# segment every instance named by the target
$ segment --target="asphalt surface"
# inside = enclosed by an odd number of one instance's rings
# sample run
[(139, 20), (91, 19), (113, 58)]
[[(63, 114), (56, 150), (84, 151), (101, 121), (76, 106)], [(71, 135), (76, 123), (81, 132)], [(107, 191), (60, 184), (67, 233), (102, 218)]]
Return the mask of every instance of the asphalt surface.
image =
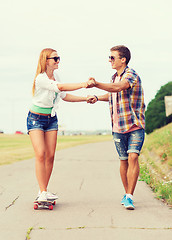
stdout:
[(57, 194), (59, 198), (56, 205), (53, 210), (33, 210), (33, 203), (38, 191), (38, 187), (35, 175), (34, 163), (34, 159), (27, 160), (12, 164), (0, 167), (0, 240), (25, 240), (30, 238), (32, 240), (89, 240), (110, 240), (114, 239), (121, 240), (126, 239), (149, 240), (172, 240), (172, 211), (160, 201), (156, 199), (153, 193), (147, 185), (143, 182), (138, 181), (134, 197), (135, 207), (135, 211), (127, 210), (120, 204), (124, 192), (119, 173), (119, 161), (112, 142), (97, 143), (82, 145), (56, 152), (55, 163), (54, 168), (49, 187), (49, 190)]

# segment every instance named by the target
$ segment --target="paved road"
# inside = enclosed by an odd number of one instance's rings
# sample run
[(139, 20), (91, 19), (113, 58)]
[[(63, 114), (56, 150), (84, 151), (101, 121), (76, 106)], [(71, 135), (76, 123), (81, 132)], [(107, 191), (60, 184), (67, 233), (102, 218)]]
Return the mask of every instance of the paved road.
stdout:
[(50, 190), (57, 193), (59, 196), (58, 204), (55, 206), (53, 211), (47, 210), (33, 210), (33, 201), (38, 192), (38, 188), (34, 171), (34, 159), (28, 160), (5, 166), (0, 166), (0, 240), (25, 240), (28, 232), (28, 236), (33, 240), (89, 240), (110, 240), (114, 239), (121, 240), (125, 239), (150, 240), (172, 239), (172, 210), (159, 201), (155, 199), (153, 194), (147, 185), (143, 182), (138, 182), (135, 194), (135, 202), (136, 210), (132, 211), (126, 210), (120, 204), (123, 193), (123, 188), (120, 180), (119, 171), (119, 161), (112, 142), (103, 142), (83, 145), (59, 151), (56, 154), (56, 159), (53, 173), (50, 184)]

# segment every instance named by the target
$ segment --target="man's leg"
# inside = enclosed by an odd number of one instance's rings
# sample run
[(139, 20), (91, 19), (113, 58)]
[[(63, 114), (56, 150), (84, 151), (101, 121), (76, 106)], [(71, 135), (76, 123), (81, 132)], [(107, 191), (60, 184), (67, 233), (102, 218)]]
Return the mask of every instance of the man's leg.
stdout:
[(139, 174), (139, 170), (138, 155), (137, 153), (129, 153), (128, 162), (128, 164), (127, 179), (128, 183), (127, 194), (129, 194), (133, 195), (135, 189)]
[(137, 182), (139, 174), (139, 166), (138, 157), (142, 147), (144, 140), (144, 129), (141, 129), (128, 133), (128, 169), (127, 173), (128, 187), (127, 191), (126, 200), (124, 203), (125, 208), (128, 209), (135, 209), (135, 207), (132, 200), (133, 199), (133, 195)]
[(128, 143), (127, 138), (125, 134), (115, 133), (113, 133), (113, 137), (116, 148), (117, 151), (119, 156), (120, 162), (120, 173), (122, 182), (126, 193), (127, 193), (128, 185), (127, 175), (128, 167), (128, 152), (127, 154), (128, 147)]
[(135, 189), (139, 174), (139, 169), (140, 171), (138, 159), (144, 140), (144, 129), (140, 129), (138, 130), (133, 131), (129, 133), (128, 134), (128, 170), (127, 174), (128, 186), (127, 193), (133, 195)]
[(120, 173), (122, 182), (125, 190), (127, 194), (129, 194), (133, 195), (136, 185), (139, 174), (139, 167), (138, 158), (138, 154), (134, 153), (130, 153), (129, 156), (128, 160), (121, 160), (120, 163)]
[(125, 197), (121, 202), (121, 203), (126, 209), (133, 210), (135, 209), (135, 206), (133, 204), (133, 195), (136, 185), (139, 174), (139, 170), (138, 155), (137, 153), (129, 153), (128, 160), (127, 178), (127, 182), (128, 184)]
[(128, 166), (128, 160), (120, 160), (120, 174), (123, 185), (126, 193), (127, 193), (128, 189), (128, 182), (127, 178)]

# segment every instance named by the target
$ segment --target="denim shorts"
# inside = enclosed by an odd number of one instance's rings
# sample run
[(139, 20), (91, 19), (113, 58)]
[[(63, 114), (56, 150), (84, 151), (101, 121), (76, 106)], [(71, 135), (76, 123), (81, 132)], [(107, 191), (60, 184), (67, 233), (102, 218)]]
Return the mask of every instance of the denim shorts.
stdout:
[(56, 115), (53, 117), (52, 117), (49, 115), (46, 116), (33, 113), (32, 113), (29, 111), (27, 119), (27, 127), (28, 133), (29, 135), (29, 131), (36, 130), (41, 130), (45, 132), (49, 131), (58, 130), (58, 120)]
[(128, 154), (131, 153), (137, 153), (139, 156), (144, 141), (145, 131), (144, 129), (140, 129), (138, 130), (133, 131), (126, 133), (113, 133), (113, 138), (119, 157), (120, 160), (127, 160), (128, 158)]

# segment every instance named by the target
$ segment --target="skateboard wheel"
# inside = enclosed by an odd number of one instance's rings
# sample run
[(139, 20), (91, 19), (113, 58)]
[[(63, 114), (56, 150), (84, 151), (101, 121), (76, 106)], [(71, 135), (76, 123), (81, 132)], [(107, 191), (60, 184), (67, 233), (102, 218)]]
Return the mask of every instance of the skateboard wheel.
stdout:
[(55, 205), (56, 203), (56, 201), (55, 201), (51, 204)]
[(53, 205), (50, 205), (49, 208), (49, 210), (53, 210)]
[(38, 205), (36, 204), (34, 204), (34, 209), (37, 210), (38, 209)]

